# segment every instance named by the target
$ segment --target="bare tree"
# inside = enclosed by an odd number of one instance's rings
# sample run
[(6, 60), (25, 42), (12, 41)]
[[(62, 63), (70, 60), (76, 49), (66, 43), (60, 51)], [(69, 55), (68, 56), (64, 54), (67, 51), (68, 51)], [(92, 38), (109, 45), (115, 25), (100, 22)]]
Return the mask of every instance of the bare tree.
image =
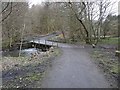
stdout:
[(85, 35), (86, 33), (84, 40), (85, 38), (86, 43), (89, 44), (90, 44), (89, 37), (89, 33), (84, 23), (83, 22), (82, 17), (81, 19), (82, 14), (86, 7), (86, 4), (84, 2), (80, 2), (83, 4), (79, 4), (83, 7), (82, 8), (79, 13), (75, 11), (73, 7), (73, 3), (69, 2), (69, 4), (68, 4), (72, 11), (73, 11), (76, 18), (80, 23), (83, 27), (85, 31)]
[(19, 57), (21, 56), (21, 52), (23, 41), (23, 36), (25, 28), (25, 22), (22, 30), (21, 28), (21, 42), (20, 46)]
[[(3, 40), (2, 38), (3, 42), (2, 43), (4, 44), (3, 47), (9, 46), (10, 48), (12, 45), (12, 44), (19, 40), (20, 40), (21, 34), (20, 30), (22, 27), (23, 22), (24, 20), (24, 16), (27, 10), (27, 3), (23, 2), (24, 3), (20, 2), (12, 2), (12, 5), (8, 7), (12, 8), (12, 10), (8, 8), (8, 9), (5, 10), (4, 8), (4, 12), (2, 14), (2, 19), (3, 17), (2, 21), (3, 19), (2, 23), (2, 27), (3, 25), (2, 30), (2, 36)], [(12, 13), (8, 14), (7, 13), (11, 12)]]
[(97, 44), (100, 39), (101, 35), (102, 37), (103, 29), (103, 22), (107, 16), (110, 12), (109, 11), (109, 7), (112, 7), (113, 3), (108, 0), (97, 0), (99, 1), (91, 2), (86, 2), (88, 1), (76, 3), (69, 2), (68, 5), (70, 9), (71, 9), (74, 14), (74, 18), (75, 16), (78, 21), (79, 21), (83, 28), (85, 33), (82, 33), (86, 42), (86, 43), (90, 44), (95, 43), (93, 44)]

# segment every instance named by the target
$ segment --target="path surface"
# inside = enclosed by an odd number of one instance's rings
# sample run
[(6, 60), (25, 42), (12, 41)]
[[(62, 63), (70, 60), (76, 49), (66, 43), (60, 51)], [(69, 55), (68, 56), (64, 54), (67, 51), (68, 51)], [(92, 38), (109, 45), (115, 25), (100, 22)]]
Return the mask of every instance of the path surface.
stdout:
[[(101, 74), (95, 65), (91, 60), (89, 55), (86, 50), (82, 45), (78, 47), (78, 46), (68, 44), (64, 44), (60, 43), (58, 45), (61, 49), (63, 53), (60, 57), (56, 57), (56, 58), (52, 63), (52, 67), (50, 67), (47, 71), (46, 76), (44, 78), (41, 86), (43, 87), (41, 88), (107, 88), (109, 87), (108, 83), (105, 79), (102, 73)], [(40, 72), (41, 67), (37, 66), (38, 67), (25, 66), (27, 67), (21, 67), (24, 69), (16, 69), (19, 71), (12, 70), (9, 72), (13, 72), (12, 74), (8, 72), (9, 73), (4, 72), (2, 73), (3, 77), (3, 82), (8, 80), (12, 78), (11, 77), (15, 78), (14, 76), (18, 75), (22, 75), (27, 72), (27, 73), (30, 72), (34, 71), (35, 72)], [(45, 44), (45, 40), (50, 37), (52, 37), (55, 35), (48, 35), (48, 36), (40, 38), (39, 40), (37, 39), (33, 41), (35, 42)], [(49, 45), (53, 42), (47, 41), (46, 45)], [(57, 43), (54, 42), (55, 47)], [(7, 82), (4, 84), (7, 85)], [(44, 67), (46, 67), (45, 65)]]
[[(58, 45), (62, 50), (63, 53), (62, 56), (55, 59), (52, 64), (52, 67), (50, 67), (46, 74), (45, 78), (43, 80), (41, 87), (44, 88), (108, 88), (110, 87), (103, 74), (98, 70), (96, 65), (92, 62), (87, 50), (81, 45), (82, 46), (77, 46), (68, 44), (58, 43)], [(46, 41), (44, 41), (48, 39), (48, 38), (56, 36), (54, 34), (52, 35), (53, 34), (46, 36), (39, 39), (32, 41), (33, 42), (44, 44), (56, 46), (57, 44), (56, 42)]]
[(60, 46), (63, 52), (62, 56), (59, 57), (54, 60), (52, 64), (52, 67), (50, 67), (46, 74), (45, 78), (43, 80), (41, 87), (44, 88), (109, 88), (109, 84), (108, 83), (105, 79), (103, 74), (99, 72), (96, 65), (92, 62), (89, 55), (85, 49), (84, 50), (84, 46), (77, 47), (77, 46), (69, 46), (63, 47), (65, 46), (64, 44), (62, 48), (60, 44)]

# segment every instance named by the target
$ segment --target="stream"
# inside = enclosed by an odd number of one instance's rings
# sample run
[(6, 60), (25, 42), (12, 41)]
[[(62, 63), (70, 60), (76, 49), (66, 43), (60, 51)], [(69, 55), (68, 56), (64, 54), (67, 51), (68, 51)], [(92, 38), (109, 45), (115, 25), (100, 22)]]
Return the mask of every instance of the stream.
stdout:
[[(47, 44), (45, 44), (45, 40), (42, 40), (42, 42), (39, 42), (39, 40), (34, 41), (32, 40), (29, 43), (26, 43), (26, 44), (22, 45), (23, 46), (21, 51), (21, 56), (25, 57), (25, 56), (31, 56), (33, 53), (35, 53), (35, 52), (45, 52), (48, 51), (49, 49), (52, 45), (47, 45)], [(14, 47), (12, 47), (13, 48), (13, 50), (5, 50), (5, 51), (2, 51), (2, 56), (4, 57), (5, 55), (6, 57), (11, 56), (11, 57), (18, 57), (19, 56), (20, 49), (19, 48), (21, 46), (17, 47), (18, 49), (14, 49)], [(47, 42), (47, 41), (46, 41)], [(39, 43), (38, 43), (39, 42)], [(16, 47), (15, 48), (16, 48)]]
[[(21, 50), (21, 56), (25, 57), (26, 56), (31, 56), (31, 54), (37, 52), (39, 50), (35, 48), (27, 48), (29, 49), (25, 49)], [(14, 50), (12, 51), (6, 51), (2, 52), (2, 56), (6, 56), (6, 57), (10, 56), (14, 57), (18, 57), (19, 55), (20, 50)]]

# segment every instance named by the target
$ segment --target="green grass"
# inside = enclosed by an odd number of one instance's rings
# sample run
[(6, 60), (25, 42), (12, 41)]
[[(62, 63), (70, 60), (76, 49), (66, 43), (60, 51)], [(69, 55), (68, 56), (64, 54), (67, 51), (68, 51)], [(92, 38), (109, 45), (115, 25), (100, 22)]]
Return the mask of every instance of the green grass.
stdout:
[(48, 39), (48, 40), (56, 42), (65, 43), (65, 41), (63, 37), (59, 36), (54, 36), (56, 37), (52, 37)]
[(94, 59), (96, 63), (97, 62), (100, 66), (101, 67), (106, 70), (106, 72), (113, 74), (119, 74), (120, 70), (120, 66), (117, 59), (111, 60), (111, 58), (104, 53), (103, 53), (100, 51), (93, 51), (92, 53), (92, 57), (96, 59)]
[(43, 73), (33, 73), (29, 75), (24, 78), (25, 80), (34, 81), (39, 81), (42, 77)]
[(98, 43), (102, 44), (106, 44), (117, 45), (120, 40), (120, 38), (116, 37), (110, 37), (112, 38), (100, 39), (102, 40)]
[(96, 63), (99, 68), (100, 66), (100, 69), (104, 74), (106, 78), (110, 83), (110, 86), (112, 86), (112, 88), (118, 88), (117, 83), (117, 77), (118, 79), (117, 75), (118, 76), (120, 72), (120, 64), (118, 62), (117, 58), (114, 58), (114, 59), (110, 57), (108, 57), (112, 54), (108, 55), (104, 54), (107, 52), (103, 53), (103, 51), (99, 51), (97, 50), (95, 51), (94, 51), (90, 54), (92, 54), (92, 58), (94, 58), (94, 62)]

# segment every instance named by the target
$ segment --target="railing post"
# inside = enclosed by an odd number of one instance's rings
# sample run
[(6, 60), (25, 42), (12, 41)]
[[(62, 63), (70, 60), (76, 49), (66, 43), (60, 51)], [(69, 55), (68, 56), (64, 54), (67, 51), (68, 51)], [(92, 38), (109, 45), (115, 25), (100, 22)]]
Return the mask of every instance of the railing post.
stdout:
[(34, 36), (33, 38), (33, 44), (34, 42)]
[(32, 44), (32, 48), (35, 48), (34, 41), (34, 36), (33, 39), (31, 40), (33, 40)]
[(46, 39), (45, 41), (45, 46), (46, 44)]
[(45, 46), (46, 52), (47, 50), (46, 39), (45, 41)]
[(53, 47), (53, 43), (52, 41), (52, 45)]
[(39, 40), (39, 45), (40, 43), (40, 38)]
[(58, 41), (57, 43), (57, 48), (58, 46)]

